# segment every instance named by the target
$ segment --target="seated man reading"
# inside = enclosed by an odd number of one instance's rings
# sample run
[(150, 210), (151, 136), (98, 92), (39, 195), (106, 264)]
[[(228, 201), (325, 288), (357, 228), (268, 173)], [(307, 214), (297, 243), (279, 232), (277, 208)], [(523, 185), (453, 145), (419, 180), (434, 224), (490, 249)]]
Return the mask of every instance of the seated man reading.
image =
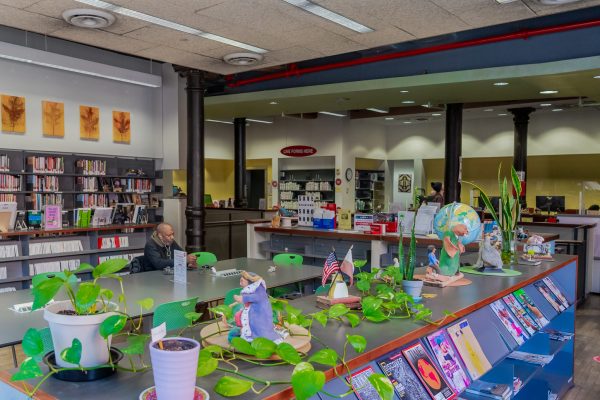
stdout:
[[(178, 250), (183, 251), (183, 249), (179, 246), (175, 240), (174, 231), (172, 225), (165, 223), (160, 223), (147, 242), (144, 249), (144, 257), (147, 270), (161, 270), (167, 267), (174, 268), (174, 250)], [(188, 267), (196, 267), (196, 256), (189, 254), (187, 257), (187, 261)]]

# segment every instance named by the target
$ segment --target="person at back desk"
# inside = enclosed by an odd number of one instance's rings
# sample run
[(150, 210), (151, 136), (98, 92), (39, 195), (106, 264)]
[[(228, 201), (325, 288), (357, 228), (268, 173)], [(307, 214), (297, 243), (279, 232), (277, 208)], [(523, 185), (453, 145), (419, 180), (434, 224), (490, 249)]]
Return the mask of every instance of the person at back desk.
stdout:
[[(144, 249), (144, 254), (145, 262), (149, 270), (161, 270), (167, 267), (174, 267), (174, 250), (183, 250), (176, 242), (172, 225), (165, 223), (160, 223), (147, 242)], [(196, 267), (196, 256), (189, 254), (187, 257), (187, 263), (188, 267)]]

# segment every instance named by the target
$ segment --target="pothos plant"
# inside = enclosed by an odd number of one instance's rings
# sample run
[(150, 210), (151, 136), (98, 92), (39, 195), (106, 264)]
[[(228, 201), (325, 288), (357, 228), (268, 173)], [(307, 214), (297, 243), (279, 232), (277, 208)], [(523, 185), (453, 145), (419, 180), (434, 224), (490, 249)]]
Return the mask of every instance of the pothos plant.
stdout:
[[(153, 299), (147, 298), (137, 301), (140, 317), (136, 320), (127, 313), (127, 303), (122, 282), (122, 277), (116, 274), (127, 265), (127, 261), (122, 259), (112, 259), (103, 262), (94, 267), (86, 263), (82, 264), (76, 271), (66, 271), (44, 280), (32, 288), (34, 298), (32, 310), (43, 308), (63, 290), (71, 304), (72, 312), (76, 315), (86, 315), (101, 314), (110, 311), (115, 313), (104, 320), (98, 328), (108, 347), (109, 337), (125, 336), (127, 345), (119, 350), (129, 359), (129, 367), (122, 367), (115, 364), (109, 359), (108, 363), (92, 367), (81, 367), (82, 343), (78, 338), (73, 339), (70, 347), (64, 349), (56, 356), (69, 363), (78, 365), (72, 368), (57, 368), (45, 362), (48, 372), (44, 374), (40, 365), (45, 352), (41, 332), (31, 327), (25, 334), (22, 343), (23, 351), (27, 357), (21, 364), (19, 369), (11, 377), (11, 381), (23, 381), (36, 378), (41, 378), (37, 385), (31, 389), (24, 384), (24, 389), (29, 396), (33, 396), (42, 384), (52, 375), (62, 371), (73, 370), (90, 370), (107, 367), (131, 371), (142, 371), (148, 369), (143, 360), (143, 355), (149, 336), (141, 333), (143, 311), (153, 308)], [(113, 279), (119, 281), (120, 291), (116, 297), (112, 290), (101, 287), (99, 282), (104, 279)], [(77, 284), (76, 273), (88, 272), (92, 274), (93, 280)], [(123, 310), (113, 309), (110, 304), (116, 301)], [(122, 332), (128, 322), (131, 328), (125, 332)]]

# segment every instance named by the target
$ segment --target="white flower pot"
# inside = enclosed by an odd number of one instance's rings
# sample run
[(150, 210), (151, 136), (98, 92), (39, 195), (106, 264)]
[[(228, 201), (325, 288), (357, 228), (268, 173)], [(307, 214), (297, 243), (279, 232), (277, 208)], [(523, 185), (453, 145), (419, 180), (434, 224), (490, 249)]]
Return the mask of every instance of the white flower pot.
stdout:
[(164, 338), (163, 343), (172, 340), (178, 340), (191, 343), (195, 346), (189, 350), (173, 351), (161, 350), (158, 346), (158, 342), (151, 342), (149, 346), (155, 384), (156, 388), (157, 400), (193, 400), (196, 381), (196, 375), (200, 346), (198, 342), (192, 339), (182, 337)]
[[(78, 366), (61, 360), (60, 354), (62, 350), (71, 346), (74, 338), (79, 339), (82, 345), (82, 354), (80, 364), (84, 367), (92, 367), (105, 364), (109, 361), (109, 349), (111, 337), (108, 338), (108, 345), (99, 333), (99, 325), (108, 317), (117, 313), (112, 312), (90, 315), (68, 315), (58, 314), (63, 310), (74, 310), (70, 301), (59, 301), (48, 305), (44, 310), (44, 318), (49, 324), (56, 356), (56, 361), (59, 366), (68, 368)], [(114, 303), (110, 303), (110, 310), (117, 310), (118, 306)]]

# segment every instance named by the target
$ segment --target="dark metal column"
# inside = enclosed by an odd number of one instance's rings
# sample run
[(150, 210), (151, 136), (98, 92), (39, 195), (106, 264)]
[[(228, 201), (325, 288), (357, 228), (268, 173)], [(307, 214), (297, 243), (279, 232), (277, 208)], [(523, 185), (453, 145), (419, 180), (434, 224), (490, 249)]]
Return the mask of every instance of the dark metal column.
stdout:
[(205, 212), (204, 201), (205, 185), (204, 172), (205, 168), (204, 157), (204, 80), (203, 72), (198, 70), (188, 70), (185, 74), (187, 81), (186, 91), (187, 95), (187, 205), (185, 210), (186, 220), (186, 236), (187, 240), (186, 251), (191, 252), (205, 251)]
[(235, 184), (234, 191), (235, 207), (243, 208), (247, 207), (247, 194), (246, 171), (246, 118), (234, 118), (234, 176)]
[(460, 193), (461, 189), (460, 178), (462, 147), (462, 121), (463, 103), (446, 104), (446, 124), (445, 147), (445, 162), (444, 185), (444, 198), (446, 204), (456, 201), (460, 203)]
[(527, 157), (527, 149), (528, 129), (529, 115), (536, 110), (535, 108), (529, 107), (524, 107), (522, 108), (515, 108), (507, 110), (513, 114), (514, 128), (514, 151), (513, 164), (521, 182), (521, 186), (522, 192), (520, 200), (522, 207), (526, 207), (526, 193)]

